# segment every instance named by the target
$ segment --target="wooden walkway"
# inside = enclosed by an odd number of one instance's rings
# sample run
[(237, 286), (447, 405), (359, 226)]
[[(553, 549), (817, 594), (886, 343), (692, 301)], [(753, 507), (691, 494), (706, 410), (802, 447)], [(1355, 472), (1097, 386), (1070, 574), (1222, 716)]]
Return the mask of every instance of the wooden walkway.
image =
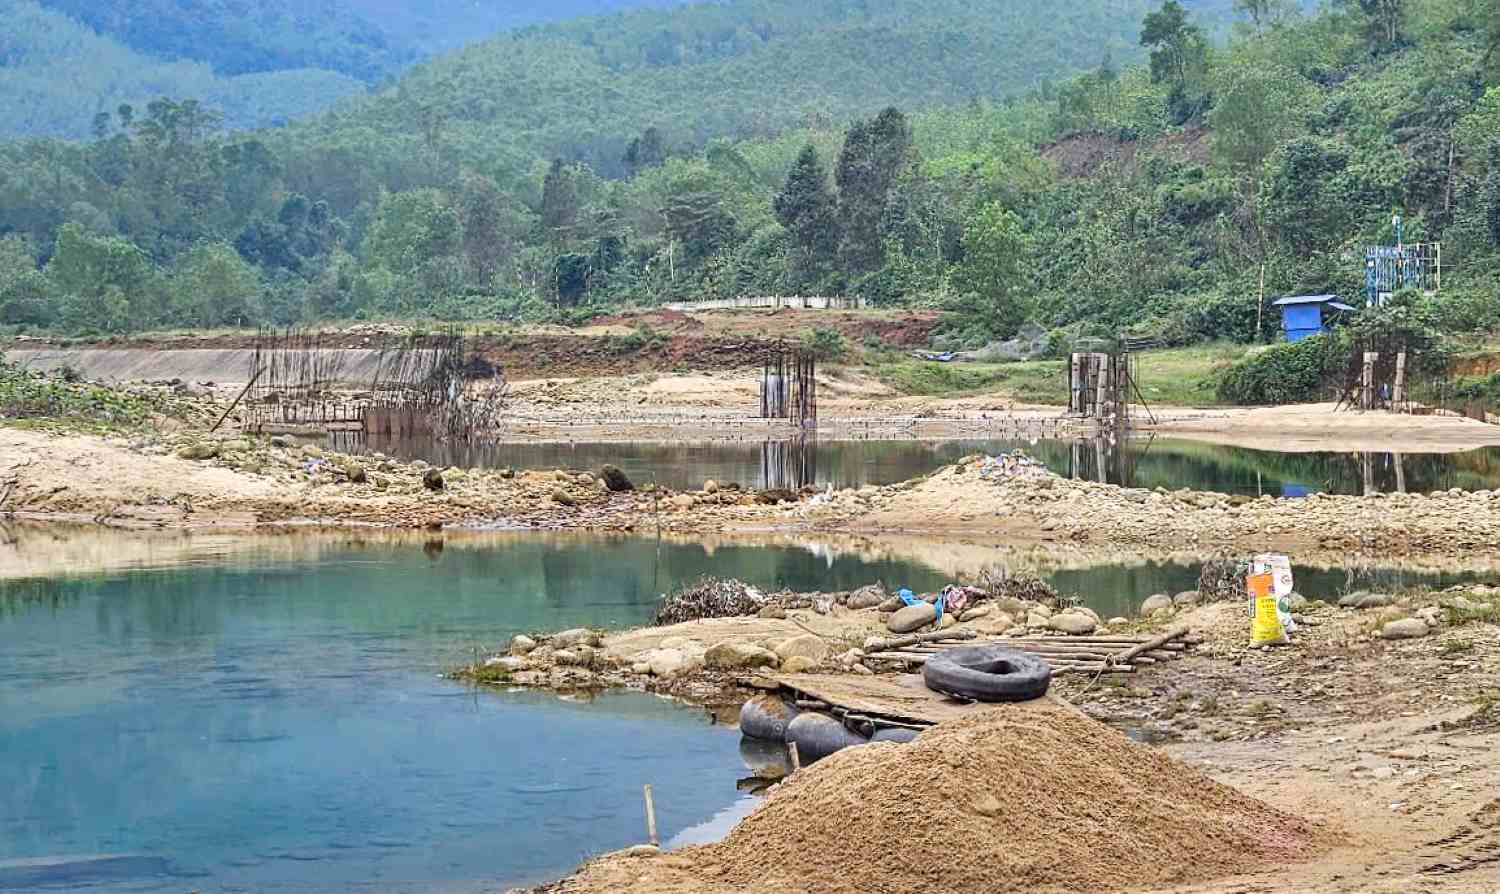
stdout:
[(869, 676), (802, 674), (772, 674), (767, 677), (781, 687), (784, 696), (795, 702), (820, 702), (842, 720), (865, 721), (878, 728), (922, 729), (942, 722), (993, 710), (1026, 711), (1041, 703), (1059, 704), (1064, 702), (1050, 695), (1033, 702), (998, 704), (969, 703), (956, 700), (928, 690), (919, 674)]

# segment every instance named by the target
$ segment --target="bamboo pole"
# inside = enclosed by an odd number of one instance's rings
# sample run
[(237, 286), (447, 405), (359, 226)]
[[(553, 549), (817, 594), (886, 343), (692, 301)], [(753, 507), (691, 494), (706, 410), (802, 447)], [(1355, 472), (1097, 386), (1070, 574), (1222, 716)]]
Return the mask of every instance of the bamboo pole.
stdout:
[(1109, 659), (1110, 663), (1127, 663), (1136, 657), (1185, 636), (1189, 633), (1189, 628), (1185, 626), (1179, 626), (1165, 633), (1146, 642), (1121, 652)]
[(654, 846), (659, 846), (659, 842), (652, 790), (652, 785), (646, 784), (644, 788), (644, 796), (648, 835), (649, 843)]
[(977, 639), (978, 633), (969, 629), (959, 631), (940, 631), (923, 634), (916, 634), (888, 639), (870, 643), (869, 650), (878, 651), (900, 650), (908, 646), (926, 643), (946, 641), (964, 641)]

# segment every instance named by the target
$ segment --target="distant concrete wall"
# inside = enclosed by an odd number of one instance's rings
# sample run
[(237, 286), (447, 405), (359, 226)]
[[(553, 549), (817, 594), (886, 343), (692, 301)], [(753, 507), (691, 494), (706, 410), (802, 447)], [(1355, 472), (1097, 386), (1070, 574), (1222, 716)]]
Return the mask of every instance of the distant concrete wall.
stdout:
[[(13, 349), (4, 352), (5, 359), (41, 371), (54, 371), (66, 366), (78, 371), (86, 380), (114, 382), (161, 381), (177, 379), (193, 383), (213, 381), (218, 384), (242, 384), (249, 379), (254, 351), (249, 349), (179, 349), (78, 348), (74, 349)], [(338, 384), (367, 385), (373, 380), (379, 367), (380, 352), (372, 349), (340, 349), (323, 352), (338, 355)]]
[(664, 305), (669, 310), (686, 312), (693, 311), (731, 309), (778, 309), (785, 308), (808, 309), (839, 309), (852, 310), (867, 307), (864, 298), (849, 296), (744, 296), (735, 298), (690, 302), (677, 302)]

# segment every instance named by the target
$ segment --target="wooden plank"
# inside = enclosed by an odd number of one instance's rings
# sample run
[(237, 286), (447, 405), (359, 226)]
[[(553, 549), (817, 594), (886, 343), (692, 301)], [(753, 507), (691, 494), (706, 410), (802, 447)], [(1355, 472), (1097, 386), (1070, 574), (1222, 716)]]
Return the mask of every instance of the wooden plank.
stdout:
[(984, 710), (1026, 710), (1028, 706), (1050, 701), (1054, 706), (1062, 700), (1049, 696), (1035, 702), (1001, 705), (963, 703), (928, 690), (919, 674), (864, 676), (855, 675), (777, 674), (766, 677), (784, 688), (863, 716), (901, 721), (908, 723), (934, 724), (971, 715)]

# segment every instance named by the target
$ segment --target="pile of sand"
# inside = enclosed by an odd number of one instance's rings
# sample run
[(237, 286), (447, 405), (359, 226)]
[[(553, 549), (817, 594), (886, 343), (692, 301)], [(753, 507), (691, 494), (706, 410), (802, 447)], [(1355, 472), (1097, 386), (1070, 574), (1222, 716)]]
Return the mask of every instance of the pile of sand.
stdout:
[(1334, 842), (1332, 833), (1223, 785), (1064, 706), (1039, 701), (1021, 709), (1003, 708), (939, 726), (909, 745), (879, 744), (845, 750), (794, 776), (722, 842), (660, 858), (602, 861), (559, 888), (568, 891), (735, 891), (855, 894), (940, 891), (955, 894), (992, 894), (997, 891), (1114, 891), (1193, 882), (1305, 859)]

